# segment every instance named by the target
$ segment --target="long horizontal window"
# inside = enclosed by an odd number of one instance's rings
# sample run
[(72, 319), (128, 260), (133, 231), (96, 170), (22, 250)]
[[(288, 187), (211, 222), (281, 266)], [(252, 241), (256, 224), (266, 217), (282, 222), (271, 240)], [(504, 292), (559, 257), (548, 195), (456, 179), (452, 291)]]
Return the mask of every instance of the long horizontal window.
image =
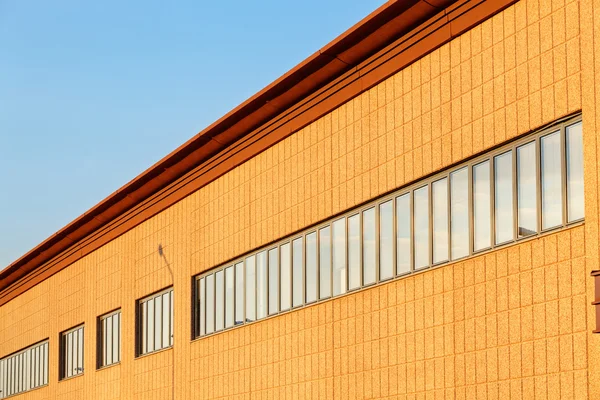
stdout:
[(0, 359), (0, 399), (28, 391), (48, 384), (48, 354), (49, 344), (47, 340), (42, 342), (4, 358)]
[[(584, 216), (582, 133), (580, 116), (523, 138), (400, 190), (273, 245), (259, 250), (234, 262), (196, 277), (195, 335), (199, 337), (237, 325), (251, 322), (303, 305), (325, 300), (355, 290), (504, 245), (582, 220)], [(223, 270), (225, 274), (225, 289), (221, 288)], [(235, 315), (235, 321), (226, 315)]]

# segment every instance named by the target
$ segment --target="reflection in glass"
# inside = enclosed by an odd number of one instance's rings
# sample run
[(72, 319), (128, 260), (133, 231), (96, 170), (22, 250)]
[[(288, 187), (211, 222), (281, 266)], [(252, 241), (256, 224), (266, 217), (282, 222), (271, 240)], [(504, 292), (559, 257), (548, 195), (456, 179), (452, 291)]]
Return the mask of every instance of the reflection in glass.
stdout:
[(376, 232), (375, 223), (375, 208), (370, 208), (370, 209), (363, 211), (363, 285), (368, 285), (376, 282), (376, 257), (375, 236)]
[(209, 334), (215, 332), (215, 317), (214, 313), (215, 307), (215, 303), (214, 274), (206, 276), (206, 333)]
[(413, 206), (414, 208), (414, 251), (415, 269), (423, 268), (429, 265), (429, 203), (428, 186), (421, 187), (413, 192), (414, 200)]
[(348, 218), (348, 288), (351, 290), (360, 287), (361, 282), (360, 281), (360, 215), (356, 214)]
[(206, 303), (205, 282), (205, 278), (201, 278), (199, 282), (199, 302), (198, 311), (199, 325), (200, 335), (206, 335), (205, 315), (205, 311), (204, 307)]
[(491, 246), (491, 231), (490, 176), (490, 170), (489, 161), (485, 161), (473, 167), (473, 209), (474, 243), (474, 251), (482, 250)]
[(280, 270), (281, 278), (281, 312), (290, 309), (291, 305), (291, 264), (290, 243), (285, 243), (280, 247), (281, 257), (280, 263), (281, 271)]
[(245, 262), (246, 266), (246, 322), (256, 321), (256, 260), (254, 255), (247, 258)]
[(243, 324), (244, 319), (244, 262), (239, 262), (235, 267), (235, 325)]
[(292, 293), (293, 297), (293, 307), (299, 306), (303, 304), (303, 238), (301, 237), (294, 240), (293, 243), (293, 287)]
[(567, 214), (569, 222), (575, 221), (584, 218), (584, 187), (583, 162), (582, 122), (579, 122), (566, 128), (567, 184)]
[(234, 325), (234, 267), (229, 267), (225, 269), (225, 327), (228, 328)]
[(501, 155), (494, 157), (494, 182), (495, 188), (494, 192), (495, 210), (495, 243), (498, 244), (513, 240), (514, 236), (513, 215), (513, 192), (512, 169), (512, 150)]
[(411, 231), (410, 198), (410, 194), (407, 193), (396, 198), (397, 230), (397, 247), (396, 251), (397, 257), (397, 273), (398, 275), (409, 272), (411, 267)]
[(316, 231), (306, 235), (306, 302), (309, 303), (317, 300), (317, 256), (316, 235)]
[(561, 185), (562, 187), (561, 164), (560, 131), (545, 136), (540, 139), (541, 155), (541, 176), (542, 198), (542, 229), (548, 229), (562, 224), (562, 194)]
[(257, 262), (257, 284), (256, 288), (257, 294), (257, 319), (265, 318), (267, 315), (267, 306), (268, 308), (267, 299), (268, 295), (267, 278), (268, 271), (267, 268), (267, 255), (266, 251), (261, 251), (263, 252), (258, 253), (256, 258)]
[(332, 256), (333, 258), (333, 296), (338, 295), (346, 292), (346, 238), (345, 219), (343, 218), (333, 222), (332, 226), (333, 242)]
[(432, 183), (432, 190), (433, 212), (433, 262), (437, 263), (449, 260), (448, 259), (448, 243), (449, 239), (448, 230), (448, 187), (447, 178), (445, 178)]
[(469, 216), (468, 193), (468, 170), (466, 167), (450, 174), (451, 206), (451, 255), (452, 259), (458, 259), (469, 255)]
[(279, 310), (278, 311), (279, 293), (279, 269), (278, 250), (279, 249), (275, 248), (268, 251), (268, 268), (269, 274), (268, 281), (269, 291), (268, 289), (269, 315), (276, 314)]
[(529, 236), (537, 233), (537, 170), (535, 142), (531, 142), (517, 148), (517, 190), (518, 194), (517, 198), (518, 204), (518, 237), (524, 237)]
[(319, 230), (319, 268), (320, 272), (319, 281), (319, 295), (321, 299), (326, 298), (331, 296), (331, 240), (330, 227), (326, 227)]
[(393, 257), (394, 253), (393, 240), (394, 242), (393, 233), (394, 228), (393, 225), (394, 220), (393, 217), (393, 202), (391, 200), (379, 205), (379, 224), (380, 234), (379, 238), (380, 248), (379, 246), (380, 254), (380, 281), (394, 277), (393, 264), (394, 262)]
[(216, 272), (216, 281), (215, 279), (216, 287), (215, 291), (216, 295), (216, 299), (215, 302), (216, 306), (215, 319), (215, 329), (218, 331), (222, 330), (224, 326), (224, 275), (223, 270)]

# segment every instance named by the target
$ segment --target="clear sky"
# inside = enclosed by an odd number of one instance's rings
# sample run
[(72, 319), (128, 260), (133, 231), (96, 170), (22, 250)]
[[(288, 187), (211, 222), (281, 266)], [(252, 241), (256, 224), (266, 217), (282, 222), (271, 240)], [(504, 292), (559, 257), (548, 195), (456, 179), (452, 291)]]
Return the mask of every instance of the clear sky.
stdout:
[(98, 1), (60, 0), (54, 1), (0, 0), (0, 269), (5, 267), (126, 183), (208, 125), (306, 58), (381, 5), (384, 0), (306, 0), (298, 2), (274, 0), (225, 2), (221, 1)]

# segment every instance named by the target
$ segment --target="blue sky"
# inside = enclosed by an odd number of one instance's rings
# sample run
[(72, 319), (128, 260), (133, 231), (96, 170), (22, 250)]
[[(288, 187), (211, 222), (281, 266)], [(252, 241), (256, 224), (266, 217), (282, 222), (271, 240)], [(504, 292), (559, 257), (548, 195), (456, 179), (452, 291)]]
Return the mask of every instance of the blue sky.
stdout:
[(0, 220), (0, 269), (8, 265), (130, 180), (208, 125), (290, 69), (382, 4), (383, 0), (342, 0), (287, 2), (268, 0), (257, 2), (236, 2), (177, 1), (168, 6), (160, 1), (115, 1), (89, 2), (61, 0), (54, 1), (0, 0)]

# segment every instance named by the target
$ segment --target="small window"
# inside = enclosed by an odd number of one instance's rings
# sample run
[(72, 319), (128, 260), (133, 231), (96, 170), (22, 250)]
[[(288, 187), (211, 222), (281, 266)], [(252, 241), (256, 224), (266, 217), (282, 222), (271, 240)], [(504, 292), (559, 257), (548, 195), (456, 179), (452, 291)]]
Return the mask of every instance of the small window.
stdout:
[(79, 375), (84, 372), (84, 326), (80, 325), (61, 334), (60, 347), (61, 362), (60, 365), (60, 379), (64, 379)]
[(0, 360), (0, 398), (3, 398), (31, 390), (48, 384), (48, 340), (42, 342), (4, 358)]
[[(138, 323), (137, 354), (141, 355), (167, 348), (172, 346), (173, 342), (173, 288), (168, 289), (160, 292), (138, 302)], [(210, 311), (208, 307), (210, 297), (214, 298), (214, 279), (212, 282), (212, 289), (210, 289), (208, 278), (206, 281), (207, 286), (206, 291), (207, 300), (206, 305), (206, 328), (208, 333), (209, 325), (209, 320), (208, 316)], [(214, 329), (214, 313), (211, 327)], [(214, 301), (212, 309), (214, 310)]]
[(98, 345), (98, 367), (103, 367), (118, 363), (120, 362), (121, 344), (121, 311), (119, 310), (100, 317), (98, 320), (98, 336), (99, 340)]

